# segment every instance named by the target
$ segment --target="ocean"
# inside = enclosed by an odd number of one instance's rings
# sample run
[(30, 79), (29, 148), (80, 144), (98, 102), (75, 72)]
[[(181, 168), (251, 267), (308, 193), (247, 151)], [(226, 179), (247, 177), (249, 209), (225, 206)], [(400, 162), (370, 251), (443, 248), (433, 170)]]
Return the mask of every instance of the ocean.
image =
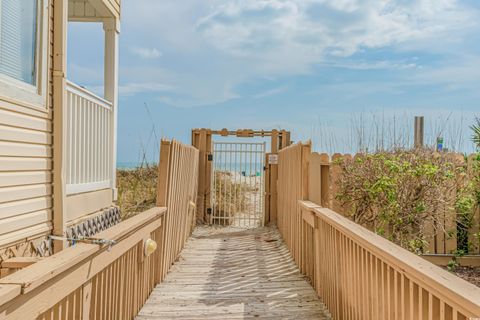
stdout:
[[(215, 163), (215, 170), (226, 171), (232, 171), (240, 173), (244, 173), (246, 175), (262, 175), (263, 169), (264, 164), (260, 162), (254, 163)], [(142, 166), (142, 162), (117, 162), (117, 169), (126, 170), (132, 170)], [(149, 163), (149, 166), (157, 164), (155, 163)], [(143, 167), (147, 166), (144, 162)]]

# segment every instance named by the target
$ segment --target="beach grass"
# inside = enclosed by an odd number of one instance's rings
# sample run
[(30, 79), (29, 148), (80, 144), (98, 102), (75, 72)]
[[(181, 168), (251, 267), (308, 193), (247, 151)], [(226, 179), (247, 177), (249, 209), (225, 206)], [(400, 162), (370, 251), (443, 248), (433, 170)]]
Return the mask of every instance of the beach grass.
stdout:
[(117, 169), (118, 202), (122, 215), (123, 220), (155, 206), (156, 202), (157, 183), (158, 169), (157, 165), (149, 165), (151, 164), (131, 169)]

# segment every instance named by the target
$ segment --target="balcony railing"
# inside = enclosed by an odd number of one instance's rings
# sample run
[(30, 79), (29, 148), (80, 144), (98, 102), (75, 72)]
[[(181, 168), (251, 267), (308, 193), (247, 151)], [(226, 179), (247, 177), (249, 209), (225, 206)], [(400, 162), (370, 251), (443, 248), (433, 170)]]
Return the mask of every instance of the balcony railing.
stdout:
[(112, 104), (81, 87), (71, 82), (67, 82), (67, 107), (66, 111), (67, 121), (67, 138), (66, 142), (67, 162), (66, 190), (67, 194), (72, 194), (110, 188), (112, 184), (112, 144), (113, 139), (111, 131), (112, 123)]

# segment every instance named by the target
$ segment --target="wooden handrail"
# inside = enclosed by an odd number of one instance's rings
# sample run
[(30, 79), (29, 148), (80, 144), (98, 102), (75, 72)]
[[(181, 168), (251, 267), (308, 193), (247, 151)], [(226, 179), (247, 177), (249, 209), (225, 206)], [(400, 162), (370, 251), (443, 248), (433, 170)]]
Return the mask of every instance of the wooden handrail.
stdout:
[(156, 208), (151, 209), (118, 224), (96, 235), (97, 238), (116, 240), (117, 244), (110, 249), (106, 246), (82, 243), (77, 244), (39, 262), (4, 278), (0, 279), (0, 320), (3, 315), (27, 318), (37, 316), (53, 307), (74, 290), (80, 288), (127, 252), (136, 246), (142, 239), (158, 229), (162, 224), (162, 219), (166, 212), (166, 208)]
[[(351, 241), (357, 246), (366, 250), (369, 254), (385, 263), (396, 272), (437, 298), (444, 304), (463, 315), (473, 317), (480, 317), (480, 288), (459, 278), (395, 244), (331, 210), (320, 206), (312, 202), (299, 200), (299, 204), (303, 211), (314, 213), (315, 218), (326, 223), (335, 230)], [(312, 224), (304, 218), (306, 225)], [(315, 222), (314, 227), (318, 226), (320, 222)], [(338, 256), (346, 253), (336, 252)], [(337, 289), (342, 285), (336, 283)], [(341, 241), (337, 238), (332, 241)], [(374, 277), (371, 273), (369, 277)]]
[[(23, 293), (31, 291), (44, 283), (85, 260), (89, 258), (91, 255), (106, 251), (109, 247), (92, 244), (80, 243), (60, 252), (31, 266), (4, 278), (0, 279), (0, 284), (18, 284), (22, 286)], [(136, 232), (144, 226), (164, 215), (167, 209), (158, 207), (146, 211), (97, 234), (95, 238), (114, 240), (119, 242), (130, 235)]]

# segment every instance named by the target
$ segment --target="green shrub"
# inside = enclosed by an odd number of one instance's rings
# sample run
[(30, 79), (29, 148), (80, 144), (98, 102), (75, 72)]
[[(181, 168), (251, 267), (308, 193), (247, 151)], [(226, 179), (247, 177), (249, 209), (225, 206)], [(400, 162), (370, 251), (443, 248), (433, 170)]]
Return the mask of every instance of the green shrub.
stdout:
[[(427, 252), (428, 243), (432, 241), (433, 235), (443, 233), (448, 238), (457, 237), (459, 248), (468, 252), (468, 233), (473, 221), (473, 215), (480, 202), (480, 179), (478, 174), (480, 166), (478, 160), (476, 174), (468, 174), (465, 161), (458, 161), (450, 156), (427, 150), (415, 150), (409, 151), (399, 150), (392, 152), (382, 152), (358, 156), (352, 160), (347, 158), (340, 160), (341, 174), (338, 183), (339, 192), (336, 196), (349, 216), (355, 221), (411, 251), (419, 254)], [(445, 220), (449, 220), (451, 229), (445, 230)]]

